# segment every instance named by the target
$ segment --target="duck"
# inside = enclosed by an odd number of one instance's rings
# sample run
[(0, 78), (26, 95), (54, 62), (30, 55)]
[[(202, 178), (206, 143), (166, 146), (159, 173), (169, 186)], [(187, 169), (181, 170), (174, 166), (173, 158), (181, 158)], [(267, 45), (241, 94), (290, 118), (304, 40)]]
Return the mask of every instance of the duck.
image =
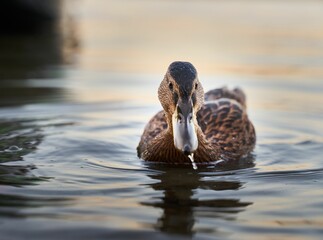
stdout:
[(202, 85), (199, 80), (196, 68), (190, 62), (176, 61), (170, 64), (162, 81), (158, 89), (158, 98), (163, 109), (153, 116), (145, 127), (137, 148), (137, 153), (139, 158), (149, 162), (153, 162), (175, 164), (191, 164), (194, 158), (194, 164), (209, 164), (213, 162), (220, 162), (224, 163), (236, 161), (246, 158), (254, 149), (256, 141), (256, 134), (255, 129), (247, 114), (246, 97), (243, 91), (239, 88), (235, 88), (231, 90), (226, 87), (214, 89), (204, 93)]

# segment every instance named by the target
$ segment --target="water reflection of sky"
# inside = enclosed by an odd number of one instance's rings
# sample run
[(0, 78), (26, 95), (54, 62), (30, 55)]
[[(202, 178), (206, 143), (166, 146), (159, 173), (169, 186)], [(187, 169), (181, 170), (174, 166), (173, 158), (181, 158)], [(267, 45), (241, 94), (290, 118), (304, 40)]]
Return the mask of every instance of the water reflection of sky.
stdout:
[[(247, 91), (250, 106), (269, 107), (301, 111), (309, 105), (313, 111), (322, 111), (322, 99), (317, 93), (323, 89), (320, 79), (323, 75), (322, 69), (323, 61), (323, 24), (322, 3), (317, 1), (287, 1), (274, 3), (267, 1), (186, 1), (184, 5), (182, 1), (83, 1), (80, 6), (74, 4), (73, 14), (81, 47), (76, 59), (76, 68), (83, 70), (76, 75), (72, 72), (75, 81), (71, 81), (71, 85), (76, 86), (75, 82), (82, 80), (74, 96), (81, 101), (90, 101), (119, 100), (126, 99), (140, 101), (145, 95), (145, 102), (157, 102), (155, 92), (150, 89), (156, 89), (169, 63), (178, 59), (190, 61), (196, 65), (205, 89), (226, 85), (232, 86), (237, 85), (242, 86)], [(87, 91), (90, 87), (94, 91)], [(108, 93), (105, 88), (111, 89)]]
[(322, 76), (323, 34), (321, 30), (323, 27), (321, 3), (317, 1), (284, 1), (273, 3), (269, 1), (186, 1), (184, 5), (182, 1), (84, 1), (76, 17), (82, 42), (82, 51), (79, 61), (81, 67), (87, 69), (149, 73), (164, 72), (167, 65), (175, 59), (185, 59), (193, 62), (202, 73), (224, 73), (298, 76), (317, 77)]

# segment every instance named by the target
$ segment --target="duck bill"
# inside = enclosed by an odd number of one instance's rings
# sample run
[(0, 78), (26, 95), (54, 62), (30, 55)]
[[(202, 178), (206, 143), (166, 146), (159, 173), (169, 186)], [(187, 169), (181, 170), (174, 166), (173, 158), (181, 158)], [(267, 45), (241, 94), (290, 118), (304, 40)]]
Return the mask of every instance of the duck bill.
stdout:
[(174, 144), (177, 149), (181, 151), (186, 155), (193, 153), (197, 149), (198, 145), (198, 141), (195, 126), (194, 124), (195, 118), (194, 112), (191, 104), (187, 103), (188, 104), (178, 104), (174, 113), (172, 116), (172, 122), (173, 132)]

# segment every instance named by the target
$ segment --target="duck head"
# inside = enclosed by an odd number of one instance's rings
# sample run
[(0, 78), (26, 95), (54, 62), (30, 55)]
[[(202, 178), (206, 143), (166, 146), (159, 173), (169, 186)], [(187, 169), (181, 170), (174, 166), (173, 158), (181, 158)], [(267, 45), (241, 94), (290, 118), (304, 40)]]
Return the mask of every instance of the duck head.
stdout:
[(169, 66), (165, 76), (158, 90), (158, 96), (162, 106), (166, 114), (169, 129), (173, 135), (174, 144), (175, 148), (187, 155), (195, 152), (198, 147), (197, 128), (199, 128), (197, 121), (196, 115), (204, 103), (204, 91), (198, 79), (195, 67), (190, 62), (173, 62)]

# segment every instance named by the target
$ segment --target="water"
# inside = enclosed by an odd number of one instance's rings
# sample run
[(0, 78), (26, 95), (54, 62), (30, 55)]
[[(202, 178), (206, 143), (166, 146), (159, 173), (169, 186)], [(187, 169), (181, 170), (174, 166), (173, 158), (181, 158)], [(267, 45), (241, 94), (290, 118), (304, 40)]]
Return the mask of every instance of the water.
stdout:
[[(191, 2), (181, 12), (182, 1), (158, 1), (151, 3), (144, 1), (120, 3), (116, 1), (76, 1), (69, 33), (74, 32), (77, 44), (65, 51), (66, 42), (54, 44), (51, 35), (37, 38), (0, 36), (1, 42), (10, 42), (10, 47), (0, 43), (1, 57), (0, 106), (0, 239), (170, 239), (321, 239), (323, 235), (323, 133), (322, 63), (323, 56), (322, 1), (271, 2), (243, 1), (244, 8), (239, 7), (242, 1), (214, 1)], [(169, 63), (179, 56), (193, 62), (198, 69), (201, 82), (206, 90), (225, 85), (242, 87), (248, 96), (248, 111), (257, 131), (257, 145), (252, 157), (230, 166), (199, 166), (196, 170), (191, 166), (178, 167), (145, 163), (136, 157), (136, 148), (145, 124), (160, 108), (157, 97), (157, 88)], [(14, 49), (18, 46), (31, 50), (30, 43), (38, 54), (19, 55)], [(167, 26), (176, 12), (179, 19), (176, 26)], [(192, 27), (197, 32), (188, 40)], [(53, 50), (44, 51), (44, 44)], [(192, 13), (199, 17), (191, 20)], [(44, 43), (33, 45), (34, 41)]]

